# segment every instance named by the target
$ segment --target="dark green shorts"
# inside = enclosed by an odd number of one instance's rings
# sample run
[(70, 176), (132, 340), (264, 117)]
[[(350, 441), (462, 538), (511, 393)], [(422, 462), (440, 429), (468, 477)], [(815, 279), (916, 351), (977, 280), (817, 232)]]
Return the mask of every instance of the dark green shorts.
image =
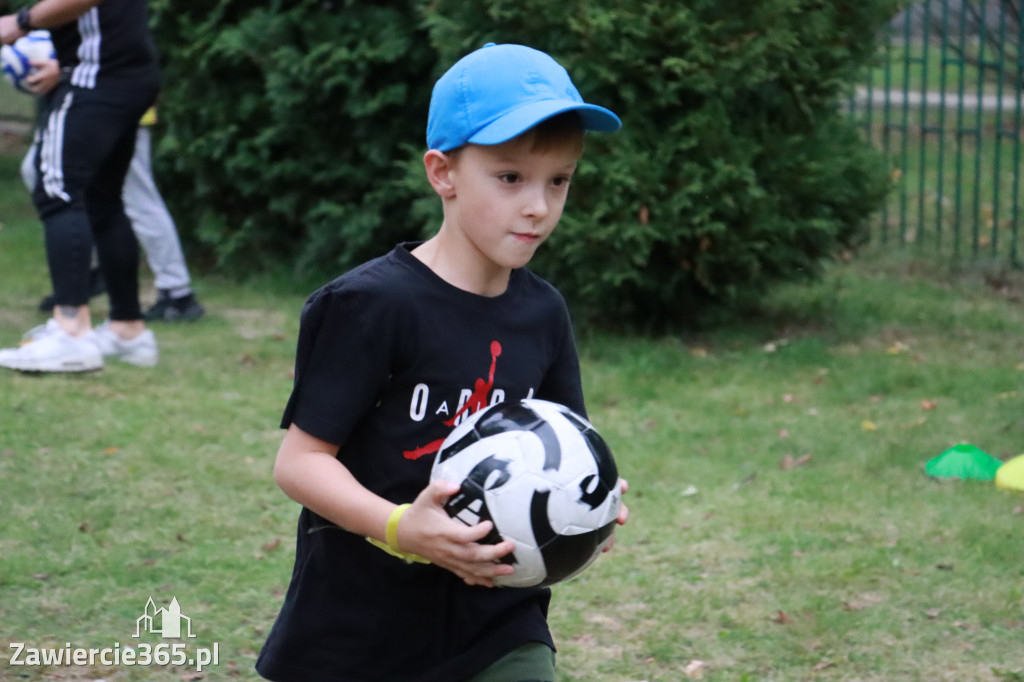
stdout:
[(555, 682), (555, 653), (546, 645), (536, 642), (532, 642), (523, 645), (514, 650), (465, 682)]

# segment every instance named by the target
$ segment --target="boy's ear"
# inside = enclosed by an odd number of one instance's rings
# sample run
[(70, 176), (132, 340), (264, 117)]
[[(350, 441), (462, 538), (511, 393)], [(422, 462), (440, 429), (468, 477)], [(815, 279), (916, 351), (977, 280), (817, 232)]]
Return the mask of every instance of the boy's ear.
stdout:
[(428, 180), (435, 191), (442, 199), (454, 198), (455, 192), (454, 184), (452, 180), (453, 159), (442, 152), (431, 148), (424, 156), (424, 164)]

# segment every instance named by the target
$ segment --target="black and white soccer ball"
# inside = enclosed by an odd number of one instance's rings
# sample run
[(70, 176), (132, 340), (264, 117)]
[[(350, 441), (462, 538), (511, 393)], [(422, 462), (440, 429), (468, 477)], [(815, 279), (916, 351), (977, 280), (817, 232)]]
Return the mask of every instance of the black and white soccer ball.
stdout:
[(514, 587), (548, 586), (575, 576), (593, 562), (611, 539), (621, 503), (617, 468), (609, 448), (590, 422), (561, 405), (536, 398), (500, 403), (481, 410), (455, 428), (441, 446), (432, 469), (431, 480), (441, 479), (460, 484), (460, 490), (448, 499), (444, 507), (451, 516), (470, 526), (491, 519), (495, 528), (482, 542), (515, 541), (515, 550), (501, 560), (515, 566), (514, 574), (495, 578), (495, 585)]

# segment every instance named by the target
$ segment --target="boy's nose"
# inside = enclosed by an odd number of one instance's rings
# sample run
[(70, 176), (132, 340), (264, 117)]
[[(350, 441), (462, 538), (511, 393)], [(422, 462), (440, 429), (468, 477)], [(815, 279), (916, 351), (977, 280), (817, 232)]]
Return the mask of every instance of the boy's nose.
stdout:
[(530, 191), (526, 199), (523, 211), (525, 216), (535, 218), (542, 218), (546, 216), (549, 210), (547, 197), (545, 192), (541, 187)]

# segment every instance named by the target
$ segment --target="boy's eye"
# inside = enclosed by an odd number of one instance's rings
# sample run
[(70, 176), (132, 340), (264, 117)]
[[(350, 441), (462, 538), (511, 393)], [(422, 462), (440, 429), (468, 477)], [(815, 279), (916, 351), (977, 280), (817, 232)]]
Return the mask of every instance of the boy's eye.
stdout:
[(569, 184), (571, 180), (571, 176), (558, 176), (552, 179), (552, 184), (556, 187), (560, 187), (565, 186)]
[(514, 184), (520, 180), (520, 174), (513, 172), (504, 172), (499, 175), (500, 180), (505, 183)]

